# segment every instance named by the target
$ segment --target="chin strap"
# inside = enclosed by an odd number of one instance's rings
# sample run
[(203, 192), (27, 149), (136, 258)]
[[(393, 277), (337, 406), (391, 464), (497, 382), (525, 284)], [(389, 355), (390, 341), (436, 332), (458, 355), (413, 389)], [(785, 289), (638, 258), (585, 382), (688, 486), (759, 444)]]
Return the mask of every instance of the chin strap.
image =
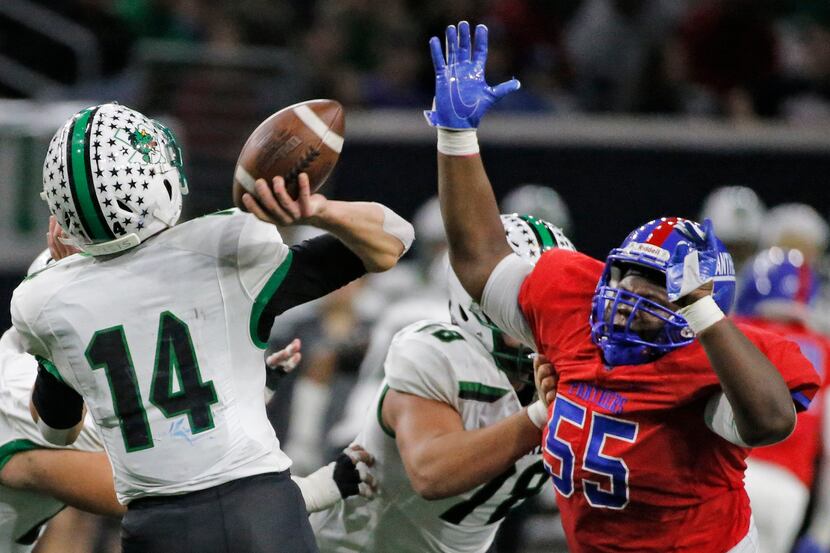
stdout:
[(134, 247), (140, 244), (141, 240), (137, 234), (132, 233), (117, 239), (103, 243), (89, 244), (74, 244), (86, 253), (95, 256), (115, 254)]

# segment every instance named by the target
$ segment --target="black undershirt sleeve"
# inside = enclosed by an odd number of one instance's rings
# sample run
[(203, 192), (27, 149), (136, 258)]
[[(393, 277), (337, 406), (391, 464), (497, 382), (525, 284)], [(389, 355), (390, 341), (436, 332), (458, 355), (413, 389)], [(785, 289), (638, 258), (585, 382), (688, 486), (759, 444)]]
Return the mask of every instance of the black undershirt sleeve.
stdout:
[(38, 375), (35, 382), (32, 394), (32, 401), (41, 419), (50, 427), (56, 429), (65, 429), (72, 428), (82, 420), (83, 414), (83, 399), (77, 392), (47, 371), (43, 366), (39, 364)]
[(298, 245), (291, 246), (292, 260), (287, 274), (274, 295), (266, 305), (258, 324), (259, 336), (268, 336), (275, 317), (291, 308), (323, 296), (366, 274), (366, 270), (361, 259), (334, 236), (326, 234), (305, 241)]

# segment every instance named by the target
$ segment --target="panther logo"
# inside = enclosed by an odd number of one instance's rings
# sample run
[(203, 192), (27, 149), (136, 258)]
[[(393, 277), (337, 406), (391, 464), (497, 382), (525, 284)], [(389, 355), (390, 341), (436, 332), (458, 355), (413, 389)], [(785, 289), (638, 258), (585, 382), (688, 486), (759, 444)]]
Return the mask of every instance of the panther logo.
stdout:
[(145, 163), (151, 163), (151, 153), (157, 152), (158, 143), (156, 139), (145, 130), (136, 128), (129, 136), (129, 142), (134, 149), (142, 155), (142, 158)]

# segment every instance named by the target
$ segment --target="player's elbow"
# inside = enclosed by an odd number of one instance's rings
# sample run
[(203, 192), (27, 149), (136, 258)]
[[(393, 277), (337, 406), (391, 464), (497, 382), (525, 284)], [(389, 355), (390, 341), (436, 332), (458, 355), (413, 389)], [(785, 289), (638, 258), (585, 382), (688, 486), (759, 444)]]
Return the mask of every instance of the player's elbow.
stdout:
[(445, 485), (439, 479), (431, 478), (419, 478), (412, 481), (413, 490), (421, 497), (426, 500), (431, 501), (443, 499), (454, 496), (455, 495), (447, 491)]
[(785, 408), (778, 409), (774, 412), (768, 412), (764, 417), (757, 420), (749, 428), (741, 429), (741, 436), (745, 443), (752, 447), (771, 445), (783, 441), (792, 434), (796, 424), (796, 418), (795, 411), (791, 403)]
[(397, 248), (391, 247), (386, 251), (378, 252), (363, 260), (365, 269), (371, 273), (378, 273), (387, 271), (395, 266), (403, 252), (403, 248), (401, 247)]
[(14, 454), (0, 471), (0, 484), (13, 489), (24, 490), (29, 490), (34, 489), (37, 480), (36, 465), (32, 451), (25, 451)]
[(449, 479), (446, 474), (441, 474), (437, 471), (433, 471), (423, 467), (411, 471), (409, 475), (411, 485), (414, 491), (422, 498), (429, 501), (444, 499), (456, 495), (453, 491), (448, 489), (447, 484)]

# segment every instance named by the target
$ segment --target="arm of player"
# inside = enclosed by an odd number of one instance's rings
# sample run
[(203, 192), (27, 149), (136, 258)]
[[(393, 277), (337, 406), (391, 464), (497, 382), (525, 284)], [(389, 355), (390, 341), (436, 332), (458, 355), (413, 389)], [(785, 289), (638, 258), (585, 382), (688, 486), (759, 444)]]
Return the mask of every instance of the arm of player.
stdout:
[(499, 262), (512, 252), (505, 239), (495, 197), (479, 153), (476, 130), (481, 118), (492, 105), (505, 95), (518, 89), (520, 83), (514, 79), (493, 87), (488, 86), (484, 78), (484, 70), (487, 54), (487, 27), (478, 25), (475, 34), (475, 50), (472, 49), (469, 24), (461, 21), (458, 26), (448, 26), (446, 33), (447, 52), (445, 58), (438, 38), (434, 37), (429, 41), (436, 78), (436, 91), (433, 109), (426, 113), (429, 123), (438, 128), (438, 187), (443, 217), (450, 249), (449, 253), (452, 266), (462, 285), (476, 301), (480, 300), (490, 274)]
[(793, 431), (796, 421), (796, 412), (790, 392), (779, 370), (741, 331), (733, 322), (726, 318), (712, 296), (716, 265), (717, 239), (708, 218), (703, 225), (703, 236), (699, 237), (698, 243), (678, 246), (667, 270), (667, 288), (669, 299), (681, 307), (678, 311), (687, 321), (696, 334), (719, 380), (740, 440), (748, 446), (768, 445), (785, 439)]
[(38, 374), (34, 385), (30, 402), (30, 411), (31, 415), (44, 437), (49, 443), (59, 446), (71, 445), (77, 438), (83, 428), (85, 409), (82, 397), (74, 390), (61, 380), (39, 361)]
[(15, 454), (0, 471), (0, 484), (15, 489), (32, 491), (48, 495), (66, 504), (91, 513), (121, 518), (127, 508), (117, 502), (111, 468), (107, 455), (103, 452), (90, 452), (71, 450), (35, 449)]
[(270, 187), (263, 178), (256, 182), (257, 199), (247, 192), (243, 196), (243, 203), (248, 210), (262, 220), (279, 225), (311, 225), (333, 234), (361, 259), (368, 272), (380, 272), (390, 269), (408, 249), (414, 239), (414, 229), (410, 224), (385, 206), (377, 203), (333, 201), (320, 194), (311, 194), (307, 174), (301, 173), (298, 180), (299, 187), (298, 200), (293, 200), (287, 192), (282, 177), (275, 177)]
[(376, 481), (369, 471), (374, 462), (373, 456), (363, 449), (360, 445), (352, 444), (339, 455), (336, 460), (323, 467), (306, 477), (292, 476), (292, 480), (297, 484), (303, 496), (308, 514), (324, 510), (349, 497), (358, 495), (368, 499), (373, 498), (377, 491)]
[(445, 403), (390, 389), (385, 396), (381, 412), (384, 424), (394, 431), (398, 447), (406, 472), (415, 491), (425, 499), (432, 500), (451, 497), (470, 490), (498, 476), (540, 443), (542, 431), (531, 421), (526, 409), (483, 429), (465, 430), (458, 412), (451, 406)]

